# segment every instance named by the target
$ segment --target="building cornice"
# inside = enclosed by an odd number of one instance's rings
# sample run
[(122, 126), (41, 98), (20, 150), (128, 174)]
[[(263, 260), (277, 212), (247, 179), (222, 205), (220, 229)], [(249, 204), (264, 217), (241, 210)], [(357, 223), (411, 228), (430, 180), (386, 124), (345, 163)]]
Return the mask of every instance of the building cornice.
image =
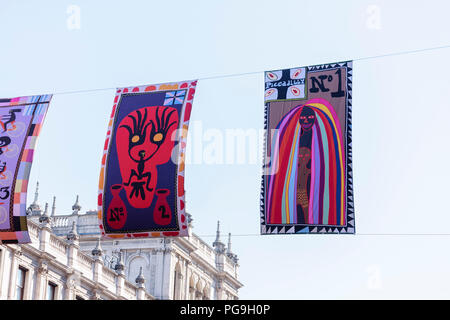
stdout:
[(218, 276), (222, 279), (228, 281), (231, 285), (237, 289), (239, 289), (243, 287), (244, 285), (238, 280), (226, 271), (221, 271)]
[(215, 266), (216, 265), (212, 265), (205, 260), (205, 259), (195, 252), (194, 251), (191, 255), (191, 259), (193, 263), (198, 265), (205, 269), (206, 269), (206, 271), (217, 277), (220, 273), (220, 269), (219, 271)]
[(198, 248), (194, 243), (190, 241), (189, 237), (179, 237), (181, 238), (176, 238), (176, 241), (174, 241), (175, 243), (184, 249), (185, 248), (189, 254), (197, 250)]

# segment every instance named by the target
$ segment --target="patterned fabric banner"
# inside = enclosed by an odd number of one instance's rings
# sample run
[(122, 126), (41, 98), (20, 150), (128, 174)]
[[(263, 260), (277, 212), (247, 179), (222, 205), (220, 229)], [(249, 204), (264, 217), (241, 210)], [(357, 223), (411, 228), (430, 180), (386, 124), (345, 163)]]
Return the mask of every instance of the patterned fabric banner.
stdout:
[(265, 127), (266, 133), (264, 170), (262, 181), (261, 208), (261, 234), (332, 233), (355, 233), (353, 197), (351, 129), (352, 81), (352, 61), (265, 72)]
[(124, 88), (117, 89), (106, 138), (102, 160), (99, 185), (98, 206), (98, 216), (103, 238), (141, 237), (188, 236), (184, 194), (184, 163), (188, 126), (197, 80), (183, 82)]
[(26, 213), (26, 204), (28, 180), (34, 153), (35, 144), (47, 111), (52, 95), (20, 97), (11, 99), (0, 99), (0, 243), (27, 243), (31, 242), (28, 232)]

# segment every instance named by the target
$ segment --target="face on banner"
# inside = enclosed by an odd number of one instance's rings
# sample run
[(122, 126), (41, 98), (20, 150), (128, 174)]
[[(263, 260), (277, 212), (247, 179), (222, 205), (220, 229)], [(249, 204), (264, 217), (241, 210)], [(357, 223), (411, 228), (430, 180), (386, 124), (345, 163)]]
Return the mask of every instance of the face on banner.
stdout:
[(264, 175), (262, 179), (261, 212), (262, 223), (261, 234), (298, 233), (354, 233), (353, 193), (351, 147), (351, 112), (352, 62), (338, 63), (266, 72), (265, 83), (265, 123), (266, 135)]
[(115, 141), (119, 160), (119, 165), (127, 199), (130, 205), (135, 208), (148, 208), (152, 203), (156, 190), (158, 178), (158, 172), (157, 167), (166, 163), (170, 160), (171, 155), (175, 142), (173, 135), (178, 126), (178, 118), (179, 111), (175, 108), (167, 106), (157, 106), (155, 107), (145, 107), (129, 113), (123, 120), (119, 123)]
[(183, 162), (186, 144), (187, 130), (195, 91), (196, 81), (185, 82), (118, 89), (107, 135), (101, 169), (99, 195), (99, 210), (100, 228), (104, 237), (140, 237), (187, 236), (187, 222), (184, 204), (184, 166)]
[(27, 229), (26, 210), (26, 195), (29, 175), (34, 152), (34, 147), (52, 95), (22, 97), (10, 99), (0, 99), (0, 243), (28, 243), (30, 240)]

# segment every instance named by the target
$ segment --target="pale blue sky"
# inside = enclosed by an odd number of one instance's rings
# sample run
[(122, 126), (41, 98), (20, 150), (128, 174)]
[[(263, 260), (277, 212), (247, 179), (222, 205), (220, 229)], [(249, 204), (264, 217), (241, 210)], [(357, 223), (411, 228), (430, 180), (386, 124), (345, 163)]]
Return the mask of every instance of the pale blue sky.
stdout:
[[(0, 97), (5, 97), (157, 83), (325, 63), (409, 50), (450, 45), (449, 5), (444, 1), (188, 1), (10, 1), (0, 0)], [(240, 292), (241, 299), (370, 298), (450, 298), (450, 236), (379, 236), (367, 234), (397, 233), (450, 233), (449, 187), (450, 173), (449, 164), (450, 68), (450, 48), (433, 51), (354, 62), (353, 101), (354, 183), (357, 235), (237, 236), (233, 238), (233, 248), (240, 258), (240, 279), (245, 285)], [(36, 180), (41, 181), (40, 204), (57, 196), (57, 214), (69, 214), (77, 193), (84, 210), (95, 209), (101, 154), (115, 90), (105, 90), (54, 96), (39, 140), (31, 173), (28, 202), (32, 201)], [(259, 234), (260, 164), (228, 165), (187, 164), (186, 170), (187, 209), (194, 217), (194, 232), (200, 235), (214, 235), (217, 220), (221, 221), (223, 234)], [(263, 73), (201, 81), (198, 85), (191, 120), (201, 122), (203, 129), (261, 129), (263, 125)], [(80, 7), (80, 29), (69, 30), (67, 9), (72, 4)], [(373, 28), (374, 9), (378, 17)]]

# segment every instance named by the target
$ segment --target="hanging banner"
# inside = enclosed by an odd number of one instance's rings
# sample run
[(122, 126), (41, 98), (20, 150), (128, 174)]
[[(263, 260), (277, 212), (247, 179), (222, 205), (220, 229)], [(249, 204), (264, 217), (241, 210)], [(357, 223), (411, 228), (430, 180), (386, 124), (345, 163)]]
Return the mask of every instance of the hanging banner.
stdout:
[(101, 232), (104, 238), (142, 237), (188, 236), (188, 223), (185, 210), (184, 187), (184, 163), (188, 126), (197, 80), (183, 82), (124, 88), (117, 89), (106, 138), (101, 166), (98, 200), (98, 215)]
[(355, 233), (353, 197), (351, 129), (352, 83), (352, 61), (265, 72), (265, 125), (266, 135), (261, 200), (261, 234), (278, 234)]
[(46, 114), (52, 95), (35, 96), (21, 97), (9, 99), (0, 99), (0, 243), (27, 243), (31, 242), (28, 232), (26, 210), (26, 204), (28, 180), (32, 163), (36, 141)]

